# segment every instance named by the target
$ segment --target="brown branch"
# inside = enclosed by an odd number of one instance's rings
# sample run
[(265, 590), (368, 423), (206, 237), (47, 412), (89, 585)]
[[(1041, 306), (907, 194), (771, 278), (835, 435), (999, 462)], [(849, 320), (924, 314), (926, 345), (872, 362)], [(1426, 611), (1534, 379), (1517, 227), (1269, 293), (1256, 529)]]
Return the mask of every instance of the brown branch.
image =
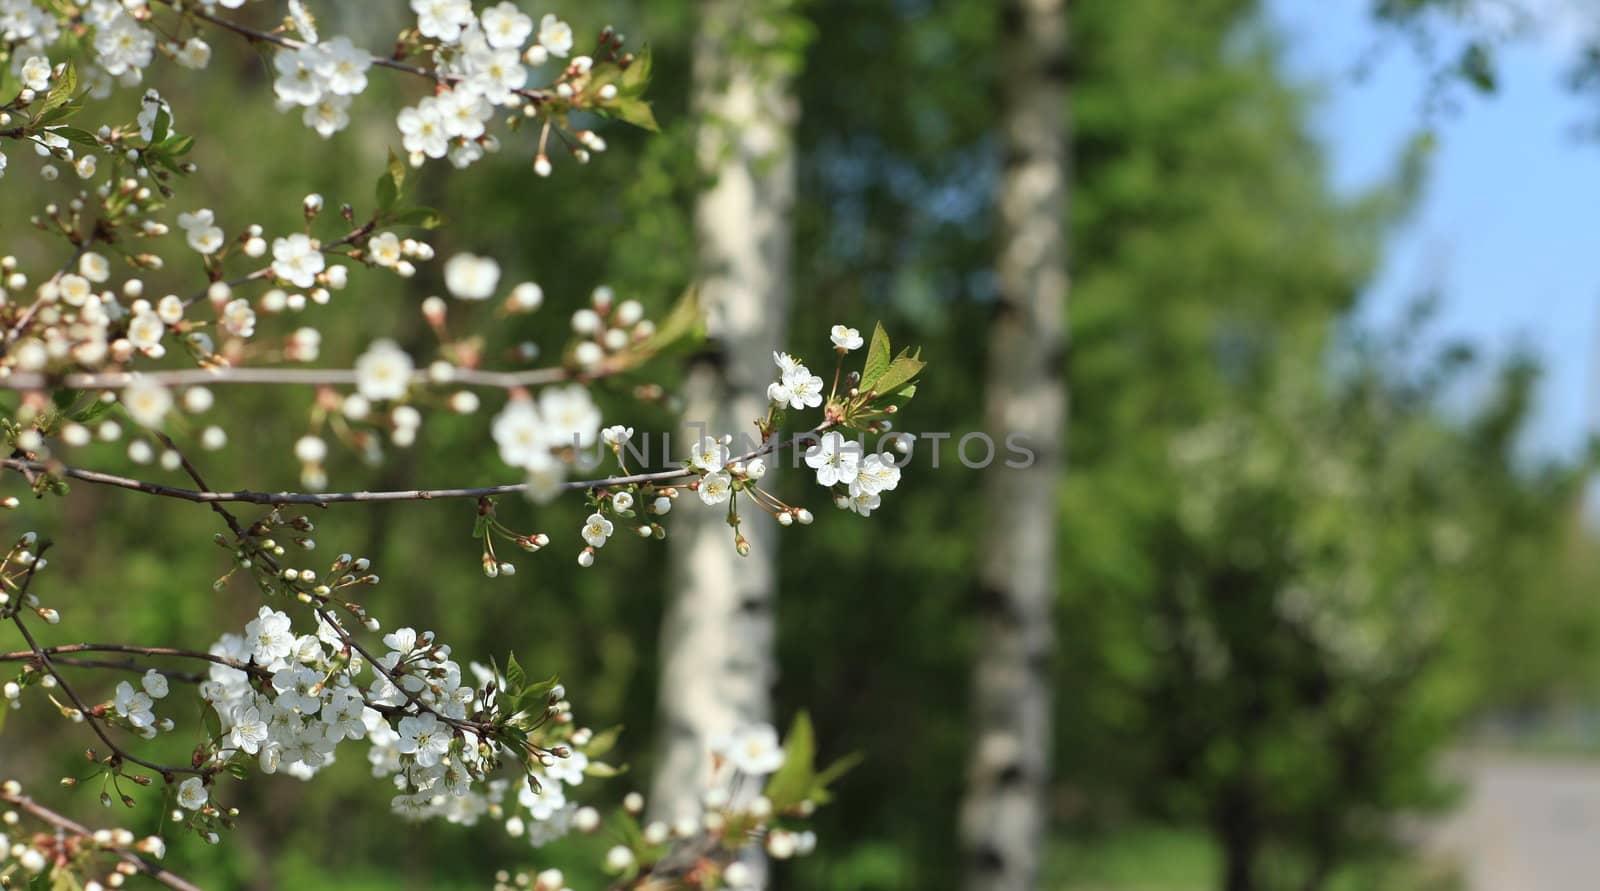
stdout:
[(40, 665), (56, 680), (57, 684), (83, 717), (93, 731), (111, 751), (113, 758), (137, 764), (158, 773), (170, 784), (174, 774), (184, 773), (205, 777), (209, 772), (203, 769), (180, 765), (162, 765), (141, 758), (128, 752), (114, 742), (102, 726), (101, 719), (84, 702), (56, 668), (51, 657), (37, 642), (19, 615), (14, 614), (11, 618)]
[[(144, 671), (147, 667), (132, 661), (120, 662), (59, 658), (67, 654), (80, 653), (120, 653), (144, 656), (182, 658), (205, 661), (265, 677), (271, 674), (260, 666), (217, 655), (191, 650), (161, 647), (144, 647), (114, 644), (93, 644), (84, 643), (41, 648), (59, 664), (93, 668), (124, 668), (129, 670)], [(37, 654), (31, 650), (0, 653), (0, 662), (37, 661)], [(156, 669), (169, 677), (196, 683), (206, 678), (202, 675)]]
[[(530, 484), (517, 483), (483, 487), (314, 493), (292, 492), (267, 492), (244, 490), (225, 492), (181, 488), (85, 469), (15, 458), (0, 460), (0, 466), (26, 472), (40, 472), (165, 497), (206, 504), (234, 502), (268, 505), (304, 504), (322, 506), (336, 503), (413, 501), (494, 496), (526, 491)], [(686, 480), (698, 474), (682, 468), (646, 473), (564, 482), (560, 488), (570, 491), (638, 484), (655, 484)], [(774, 440), (731, 461), (745, 461), (807, 442), (833, 425), (825, 423), (814, 430), (781, 442)]]
[[(0, 390), (112, 390), (125, 388), (137, 380), (169, 387), (244, 384), (329, 386), (353, 386), (359, 382), (355, 369), (271, 368), (227, 367), (131, 372), (77, 373), (58, 376), (28, 372), (14, 372), (0, 379)], [(575, 379), (578, 375), (560, 366), (509, 372), (456, 368), (447, 381), (436, 381), (423, 369), (412, 374), (412, 384), (446, 384), (505, 389), (525, 388)], [(603, 376), (608, 371), (602, 370), (585, 376), (591, 378)]]
[[(0, 801), (15, 807), (62, 832), (82, 838), (93, 839), (93, 833), (82, 825), (39, 804), (25, 795), (7, 793), (0, 789)], [(181, 891), (204, 891), (200, 887), (169, 871), (152, 861), (134, 852), (121, 848), (112, 848), (112, 852), (139, 871), (166, 886)]]

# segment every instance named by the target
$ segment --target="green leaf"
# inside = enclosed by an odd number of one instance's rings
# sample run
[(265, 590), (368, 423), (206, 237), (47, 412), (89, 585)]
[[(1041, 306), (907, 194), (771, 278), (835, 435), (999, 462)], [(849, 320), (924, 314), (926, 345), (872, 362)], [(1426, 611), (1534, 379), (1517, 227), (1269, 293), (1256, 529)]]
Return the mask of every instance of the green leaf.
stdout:
[(584, 747), (585, 754), (592, 759), (597, 759), (604, 756), (613, 749), (623, 728), (621, 724), (594, 735), (588, 745)]
[(219, 716), (209, 701), (197, 696), (201, 708), (202, 722), (210, 738), (214, 740), (222, 738), (222, 729)]
[(656, 331), (641, 349), (648, 354), (662, 353), (684, 344), (698, 344), (705, 337), (705, 322), (704, 313), (699, 301), (697, 288), (691, 286), (682, 294), (677, 302), (657, 327)]
[(874, 389), (875, 383), (890, 366), (891, 347), (889, 339), (880, 321), (875, 326), (866, 358), (859, 387), (863, 391)]
[(445, 223), (445, 218), (439, 211), (425, 207), (413, 207), (402, 210), (396, 211), (389, 216), (389, 221), (392, 225), (405, 226), (414, 226), (430, 230), (441, 228)]
[(904, 355), (896, 358), (871, 388), (882, 395), (893, 395), (900, 388), (907, 385), (925, 368), (926, 364), (914, 356)]
[(100, 144), (93, 134), (81, 129), (65, 126), (54, 128), (49, 132), (75, 143), (98, 148)]
[(584, 775), (602, 778), (613, 778), (626, 772), (626, 768), (617, 767), (604, 762), (591, 761), (584, 769)]
[(613, 833), (621, 839), (623, 844), (632, 849), (636, 850), (643, 847), (644, 841), (637, 821), (625, 811), (617, 810), (609, 820)]
[(406, 174), (406, 164), (391, 149), (388, 154), (388, 161), (386, 169), (377, 182), (376, 197), (378, 207), (381, 212), (386, 212), (393, 208), (403, 190)]
[(610, 116), (651, 132), (659, 132), (659, 128), (650, 105), (647, 101), (636, 97), (621, 97), (606, 107), (606, 111)]
[(158, 145), (166, 140), (169, 135), (172, 121), (170, 113), (164, 103), (159, 108), (152, 129), (152, 138), (149, 143), (153, 146)]
[(829, 790), (834, 782), (864, 761), (864, 757), (858, 752), (849, 754), (834, 761), (826, 768), (818, 772), (813, 779), (810, 799), (819, 805), (827, 803), (831, 798)]
[(77, 88), (77, 77), (74, 64), (68, 62), (65, 67), (63, 72), (52, 84), (41, 109), (46, 112), (66, 105), (71, 99)]
[(619, 86), (624, 95), (635, 96), (641, 94), (651, 78), (653, 64), (651, 50), (649, 45), (645, 45), (622, 75)]
[(815, 747), (813, 726), (808, 714), (803, 711), (797, 714), (783, 743), (785, 754), (784, 762), (768, 781), (765, 793), (779, 813), (797, 805), (807, 797), (813, 785), (813, 766)]
[(525, 672), (518, 662), (514, 654), (509, 654), (505, 674), (507, 688), (506, 693), (514, 699), (519, 698), (527, 684), (527, 680)]

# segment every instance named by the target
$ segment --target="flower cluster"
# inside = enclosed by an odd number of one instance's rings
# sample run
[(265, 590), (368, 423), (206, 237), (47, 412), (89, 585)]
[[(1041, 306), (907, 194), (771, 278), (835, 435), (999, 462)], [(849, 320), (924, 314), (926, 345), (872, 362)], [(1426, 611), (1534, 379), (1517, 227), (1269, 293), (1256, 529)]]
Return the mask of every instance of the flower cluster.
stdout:
[[(760, 887), (757, 876), (738, 856), (753, 840), (775, 859), (787, 859), (812, 853), (816, 846), (816, 835), (801, 825), (819, 802), (826, 799), (828, 785), (855, 762), (841, 761), (819, 772), (814, 767), (810, 722), (803, 714), (796, 719), (785, 746), (771, 724), (759, 723), (742, 726), (711, 741), (709, 776), (700, 796), (698, 813), (684, 812), (673, 818), (639, 823), (647, 802), (640, 793), (629, 793), (610, 827), (617, 840), (603, 855), (602, 868), (620, 879), (623, 887), (654, 887), (655, 869), (667, 865), (700, 877), (697, 887), (752, 891)], [(558, 869), (513, 874), (505, 870), (496, 875), (496, 891), (529, 888), (557, 891), (564, 888), (564, 876)], [(578, 808), (567, 822), (580, 832), (593, 833), (600, 827), (598, 814), (592, 808)], [(515, 836), (525, 832), (520, 819), (514, 818), (506, 827)]]

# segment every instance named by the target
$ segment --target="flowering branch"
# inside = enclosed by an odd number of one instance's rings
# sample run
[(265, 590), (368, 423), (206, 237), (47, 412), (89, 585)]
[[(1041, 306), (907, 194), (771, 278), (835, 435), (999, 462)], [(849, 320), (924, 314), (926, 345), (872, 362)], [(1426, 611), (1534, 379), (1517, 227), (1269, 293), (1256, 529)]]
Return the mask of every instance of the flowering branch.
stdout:
[(12, 620), (32, 652), (36, 661), (56, 682), (62, 691), (93, 731), (112, 752), (105, 761), (114, 768), (119, 761), (127, 761), (154, 771), (170, 782), (173, 776), (182, 773), (205, 777), (211, 772), (201, 768), (179, 765), (163, 765), (146, 760), (125, 750), (112, 740), (101, 725), (99, 714), (85, 703), (56, 669), (51, 656), (37, 642), (19, 615), (12, 615)]
[[(0, 789), (0, 802), (17, 808), (60, 832), (78, 839), (98, 844), (100, 833), (95, 833), (78, 823), (39, 804), (21, 792), (14, 784), (8, 783)], [(124, 846), (116, 845), (109, 848), (128, 867), (168, 887), (182, 891), (204, 891), (200, 887), (177, 875)]]
[[(122, 389), (137, 380), (168, 387), (239, 384), (333, 386), (354, 386), (360, 381), (359, 372), (354, 369), (327, 369), (216, 367), (141, 372), (74, 373), (55, 378), (39, 373), (13, 373), (0, 379), (0, 390), (27, 390), (50, 389), (76, 390)], [(577, 379), (580, 375), (565, 368), (551, 367), (512, 372), (499, 372), (455, 367), (445, 383), (511, 390)], [(413, 384), (438, 383), (424, 371), (417, 371), (410, 376)], [(583, 381), (605, 376), (609, 372), (604, 368), (582, 374)]]
[[(0, 653), (0, 662), (28, 661), (40, 665), (39, 656), (40, 652), (50, 657), (58, 664), (92, 668), (112, 668), (143, 672), (147, 667), (132, 661), (96, 661), (60, 657), (75, 653), (119, 653), (145, 656), (183, 658), (205, 661), (265, 677), (271, 674), (261, 667), (223, 656), (191, 650), (165, 647), (148, 647), (114, 644), (91, 644), (85, 643), (45, 647), (39, 652), (29, 650)], [(156, 669), (169, 677), (192, 682), (203, 680), (202, 676)]]
[[(214, 504), (232, 502), (272, 505), (305, 504), (324, 506), (335, 503), (412, 501), (457, 498), (480, 498), (527, 491), (529, 483), (519, 483), (482, 487), (316, 493), (294, 492), (268, 492), (241, 490), (228, 492), (176, 487), (85, 469), (17, 458), (0, 459), (0, 465), (20, 472), (54, 474), (93, 483), (198, 503)], [(583, 490), (614, 486), (671, 482), (690, 479), (698, 475), (694, 470), (679, 469), (565, 482), (559, 485), (563, 490)], [(734, 460), (744, 461), (814, 441), (818, 435), (833, 425), (827, 423), (783, 442), (774, 440)]]

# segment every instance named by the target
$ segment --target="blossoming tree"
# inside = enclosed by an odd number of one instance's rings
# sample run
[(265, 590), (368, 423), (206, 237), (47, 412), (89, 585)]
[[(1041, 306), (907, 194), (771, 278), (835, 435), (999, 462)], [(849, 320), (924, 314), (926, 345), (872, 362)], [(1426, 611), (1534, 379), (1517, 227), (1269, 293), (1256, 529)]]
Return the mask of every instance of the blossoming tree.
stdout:
[[(516, 574), (511, 552), (566, 547), (587, 568), (619, 532), (660, 540), (679, 501), (726, 516), (733, 550), (746, 554), (745, 508), (783, 526), (811, 524), (813, 515), (761, 486), (768, 462), (799, 454), (838, 507), (867, 516), (899, 482), (906, 435), (889, 431), (924, 366), (916, 354), (842, 324), (831, 331), (831, 380), (782, 352), (753, 432), (724, 431), (695, 444), (680, 463), (652, 470), (629, 425), (605, 420), (590, 392), (649, 371), (665, 351), (699, 331), (693, 291), (659, 323), (602, 285), (568, 321), (572, 335), (558, 362), (533, 368), (534, 354), (510, 344), (497, 365), (494, 325), (467, 332), (474, 305), (492, 303), (501, 317), (534, 314), (545, 300), (539, 284), (505, 282), (495, 259), (460, 252), (440, 264), (448, 295), (421, 302), (438, 351), (425, 358), (384, 337), (334, 366), (324, 359), (316, 309), (332, 300), (369, 300), (383, 319), (382, 293), (436, 259), (425, 235), (441, 218), (407, 200), (410, 172), (438, 159), (463, 168), (515, 144), (537, 177), (551, 176), (557, 149), (580, 164), (605, 150), (604, 126), (655, 127), (645, 94), (651, 61), (608, 27), (587, 47), (555, 13), (536, 18), (509, 1), (479, 10), (468, 0), (410, 0), (415, 19), (382, 54), (320, 31), (306, 4), (237, 0), (0, 0), (0, 174), (40, 176), (61, 194), (32, 218), (62, 249), (46, 261), (0, 257), (0, 427), (7, 532), (0, 553), (0, 642), (4, 708), (52, 710), (87, 736), (89, 773), (62, 779), (60, 797), (95, 793), (102, 805), (170, 810), (169, 828), (218, 842), (242, 820), (232, 786), (259, 772), (311, 780), (343, 751), (361, 749), (400, 818), (495, 823), (540, 845), (572, 832), (612, 835), (603, 865), (620, 887), (749, 887), (754, 880), (737, 855), (754, 844), (783, 859), (815, 844), (804, 823), (842, 767), (815, 769), (811, 726), (800, 715), (783, 741), (770, 725), (745, 726), (712, 743), (701, 814), (641, 825), (642, 797), (627, 792), (609, 817), (578, 793), (584, 779), (616, 776), (607, 758), (618, 732), (585, 727), (558, 680), (531, 677), (514, 656), (457, 655), (447, 643), (363, 605), (380, 576), (367, 557), (316, 558), (310, 509), (357, 503), (461, 499), (488, 579)], [(160, 82), (209, 65), (216, 45), (270, 53), (276, 104), (323, 139), (351, 125), (351, 105), (379, 73), (416, 84), (418, 100), (395, 113), (394, 152), (366, 205), (304, 197), (302, 231), (272, 233), (185, 189), (205, 134), (184, 135)], [(123, 490), (131, 516), (134, 498), (205, 506), (215, 513), (224, 569), (215, 586), (261, 597), (255, 618), (206, 642), (71, 640), (74, 612), (93, 610), (93, 593), (52, 587), (51, 563), (86, 558), (85, 546), (28, 517), (40, 499), (68, 498), (83, 485)], [(37, 795), (38, 777), (11, 777), (0, 789), (0, 879), (14, 886), (99, 889), (139, 875), (176, 889), (196, 887), (163, 865), (164, 839), (80, 824)], [(326, 472), (334, 447), (380, 462), (386, 445), (412, 447), (428, 413), (489, 414), (485, 428), (515, 480), (495, 487), (337, 491)], [(311, 385), (313, 428), (293, 445), (302, 492), (213, 487), (201, 453), (230, 448), (230, 432), (204, 415), (243, 388)], [(520, 532), (499, 517), (497, 499), (513, 494), (543, 505), (561, 497), (585, 499), (591, 513), (572, 535)], [(498, 873), (496, 883), (558, 891), (563, 875), (534, 870)], [(186, 761), (158, 762), (144, 743), (168, 735), (193, 745)], [(177, 685), (197, 688), (202, 719), (186, 725), (174, 705)], [(150, 472), (134, 478), (96, 468), (114, 448)]]

